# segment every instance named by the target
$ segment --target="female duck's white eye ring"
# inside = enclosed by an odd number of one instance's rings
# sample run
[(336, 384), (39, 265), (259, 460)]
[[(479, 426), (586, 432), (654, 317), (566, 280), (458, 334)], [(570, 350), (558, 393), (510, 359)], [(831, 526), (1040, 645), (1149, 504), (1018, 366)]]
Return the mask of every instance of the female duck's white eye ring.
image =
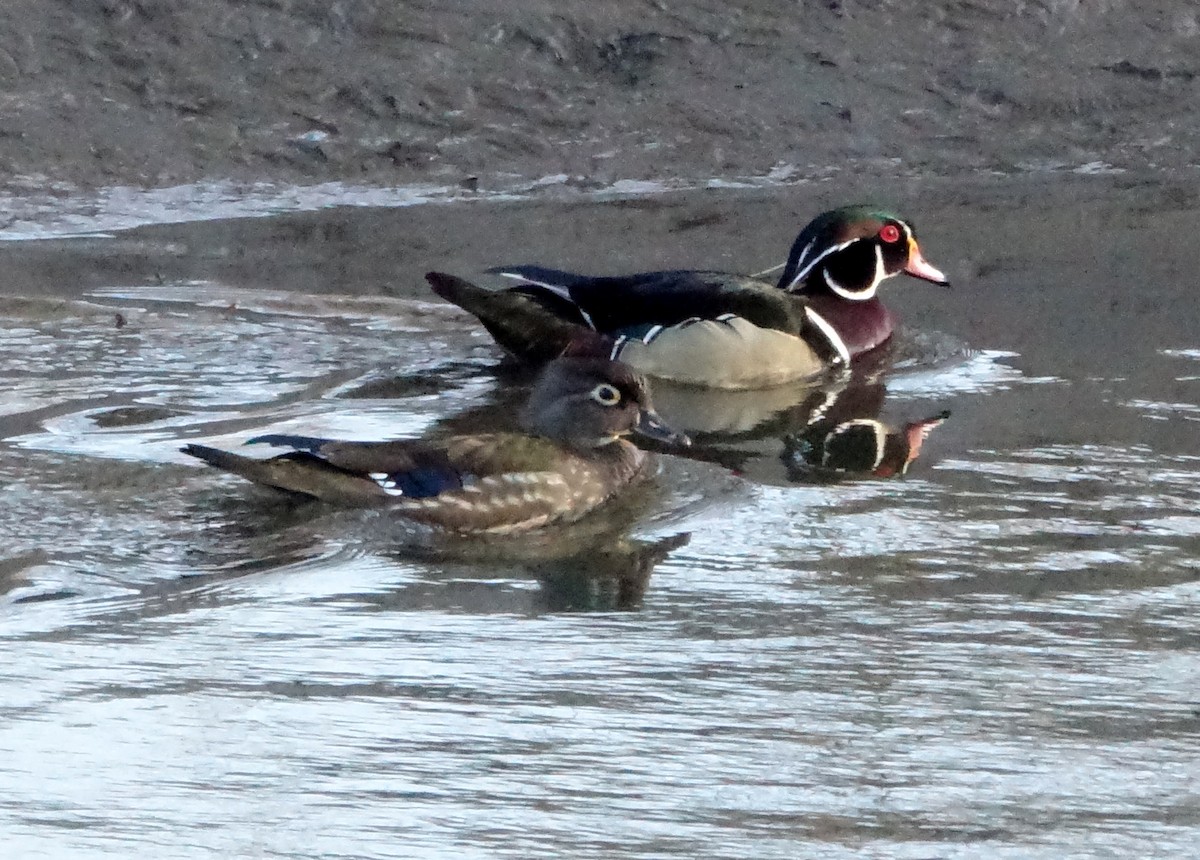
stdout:
[(605, 383), (601, 383), (591, 391), (589, 397), (601, 405), (608, 407), (616, 406), (621, 402), (621, 394), (619, 390), (611, 384)]

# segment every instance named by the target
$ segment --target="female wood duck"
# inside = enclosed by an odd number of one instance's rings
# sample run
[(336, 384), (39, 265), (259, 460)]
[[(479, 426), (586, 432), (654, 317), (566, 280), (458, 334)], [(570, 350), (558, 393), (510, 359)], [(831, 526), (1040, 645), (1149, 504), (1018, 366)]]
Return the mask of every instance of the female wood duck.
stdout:
[(896, 320), (875, 295), (881, 282), (900, 273), (947, 286), (944, 274), (924, 260), (910, 223), (894, 214), (869, 206), (850, 206), (823, 213), (806, 226), (795, 241), (777, 286), (752, 277), (712, 271), (675, 270), (616, 276), (585, 276), (537, 266), (502, 267), (490, 271), (519, 281), (517, 286), (501, 291), (486, 290), (454, 276), (433, 272), (426, 276), (437, 294), (475, 315), (501, 346), (518, 358), (539, 363), (553, 358), (584, 329), (606, 340), (609, 353), (645, 374), (687, 384), (730, 389), (761, 388), (815, 377), (883, 344), (891, 335)]
[(458, 532), (511, 533), (581, 518), (646, 472), (650, 457), (622, 437), (634, 431), (670, 444), (687, 444), (687, 438), (669, 429), (654, 412), (643, 380), (628, 366), (602, 358), (568, 357), (549, 363), (536, 383), (521, 418), (528, 435), (509, 433), (463, 435), (437, 440), (357, 442), (274, 434), (248, 440), (293, 449), (270, 459), (250, 458), (194, 443), (180, 450), (258, 484), (334, 503), (361, 506), (388, 505), (407, 518)]

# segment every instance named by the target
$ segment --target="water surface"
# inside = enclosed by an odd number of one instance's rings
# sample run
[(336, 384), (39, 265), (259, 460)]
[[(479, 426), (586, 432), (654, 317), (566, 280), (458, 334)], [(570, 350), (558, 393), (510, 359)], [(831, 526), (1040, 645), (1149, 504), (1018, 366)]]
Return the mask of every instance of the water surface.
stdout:
[[(262, 857), (1184, 857), (1200, 842), (1200, 584), (1200, 324), (1193, 293), (1200, 258), (1178, 228), (1200, 215), (1196, 184), (1098, 177), (1030, 183), (985, 180), (970, 188), (916, 182), (886, 190), (916, 219), (927, 256), (954, 276), (955, 292), (895, 281), (885, 288), (907, 327), (888, 362), (837, 390), (671, 407), (708, 422), (697, 459), (664, 458), (660, 476), (600, 521), (526, 545), (431, 546), (384, 515), (284, 504), (180, 456), (183, 441), (233, 445), (265, 429), (369, 438), (494, 423), (521, 394), (486, 338), (460, 313), (428, 300), (419, 275), (429, 267), (471, 275), (488, 264), (530, 259), (599, 270), (704, 262), (750, 272), (774, 263), (808, 215), (858, 192), (832, 187), (357, 209), (133, 228), (110, 236), (5, 244), (0, 368), (0, 829), (11, 857)], [(950, 410), (903, 477), (830, 474), (783, 456), (813, 420), (877, 417), (893, 427)]]

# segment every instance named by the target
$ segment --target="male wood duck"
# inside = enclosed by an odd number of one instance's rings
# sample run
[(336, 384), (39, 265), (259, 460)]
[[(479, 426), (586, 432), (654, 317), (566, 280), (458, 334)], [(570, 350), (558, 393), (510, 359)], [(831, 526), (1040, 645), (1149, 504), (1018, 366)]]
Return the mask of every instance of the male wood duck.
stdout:
[(901, 273), (945, 286), (948, 279), (922, 257), (911, 223), (897, 215), (871, 206), (850, 206), (822, 213), (799, 233), (777, 285), (751, 277), (713, 271), (674, 270), (614, 276), (587, 276), (531, 265), (489, 270), (519, 282), (516, 286), (495, 292), (450, 275), (432, 272), (426, 276), (437, 294), (477, 316), (501, 347), (520, 359), (540, 363), (555, 357), (584, 330), (605, 341), (610, 357), (624, 361), (645, 374), (686, 384), (729, 389), (763, 388), (817, 376), (883, 344), (892, 335), (895, 319), (876, 295), (882, 281)]
[(293, 449), (270, 459), (256, 459), (197, 444), (185, 445), (182, 451), (258, 484), (334, 503), (359, 506), (390, 506), (407, 518), (458, 532), (512, 533), (579, 519), (645, 473), (650, 456), (623, 438), (633, 431), (670, 444), (687, 444), (687, 438), (669, 429), (655, 413), (642, 378), (628, 366), (602, 358), (566, 357), (548, 364), (535, 384), (521, 418), (527, 432), (462, 435), (442, 439), (357, 442), (278, 434), (255, 437), (246, 444), (261, 443)]
[(856, 473), (872, 477), (887, 478), (905, 474), (920, 454), (922, 446), (928, 435), (951, 415), (947, 410), (928, 418), (907, 423), (897, 430), (876, 419), (858, 418), (832, 424), (821, 422), (786, 440), (784, 457), (793, 478), (812, 466), (826, 472)]

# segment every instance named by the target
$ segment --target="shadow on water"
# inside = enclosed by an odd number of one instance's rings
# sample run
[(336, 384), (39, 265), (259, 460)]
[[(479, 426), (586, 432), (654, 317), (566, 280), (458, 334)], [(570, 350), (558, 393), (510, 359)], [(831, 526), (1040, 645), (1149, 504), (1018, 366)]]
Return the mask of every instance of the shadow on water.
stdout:
[(438, 541), (378, 512), (295, 505), (184, 461), (184, 441), (230, 447), (264, 431), (365, 439), (501, 428), (512, 420), (524, 386), (465, 315), (429, 299), (419, 275), (430, 268), (470, 273), (520, 257), (604, 272), (706, 263), (741, 272), (763, 269), (814, 211), (860, 195), (840, 186), (652, 198), (348, 210), (139, 229), (117, 235), (3, 247), (0, 316), (0, 796), (0, 818), (12, 856), (130, 856), (151, 840), (163, 856), (385, 856), (402, 842), (408, 856), (855, 857), (867, 846), (885, 856), (1145, 856), (1190, 856), (1197, 841), (1200, 524), (1200, 347), (1191, 276), (1200, 262), (1177, 228), (1200, 215), (1191, 183), (1157, 186), (1133, 176), (892, 188), (920, 221), (924, 251), (953, 274), (954, 294), (889, 283), (886, 299), (908, 322), (895, 344), (849, 378), (743, 396), (655, 387), (658, 408), (698, 438), (687, 456), (663, 452), (659, 475), (600, 516), (523, 541)]

